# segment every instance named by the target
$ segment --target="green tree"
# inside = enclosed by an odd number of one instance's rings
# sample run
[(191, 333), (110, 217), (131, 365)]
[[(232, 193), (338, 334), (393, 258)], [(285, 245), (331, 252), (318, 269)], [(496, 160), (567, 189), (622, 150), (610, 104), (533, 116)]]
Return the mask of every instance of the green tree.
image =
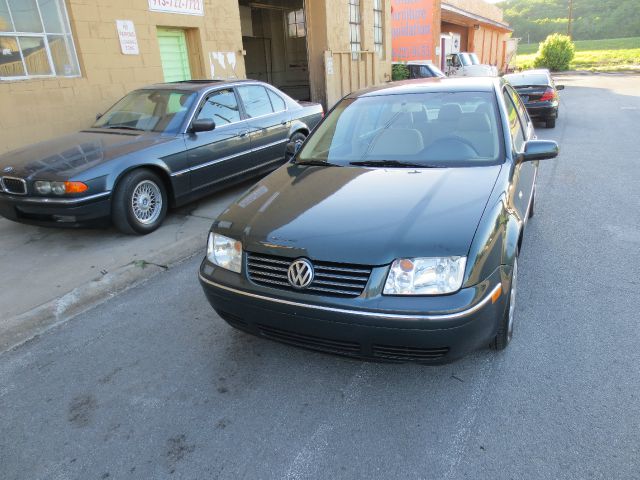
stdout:
[(542, 67), (547, 68), (553, 71), (558, 71), (567, 70), (575, 55), (575, 46), (570, 37), (566, 35), (556, 34), (551, 34), (540, 44), (539, 49), (534, 60), (534, 67), (538, 68)]

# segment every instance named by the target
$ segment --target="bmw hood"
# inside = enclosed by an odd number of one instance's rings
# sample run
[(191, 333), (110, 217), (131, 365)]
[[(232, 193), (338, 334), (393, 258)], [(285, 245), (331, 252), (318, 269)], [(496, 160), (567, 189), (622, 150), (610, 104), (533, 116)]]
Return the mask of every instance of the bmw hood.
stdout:
[(483, 167), (422, 169), (393, 168), (310, 167), (291, 164), (284, 166), (254, 186), (221, 214), (212, 227), (214, 231), (242, 241), (244, 250), (290, 257), (305, 256), (316, 260), (371, 265), (387, 264), (400, 257), (467, 255), (477, 227), (501, 169), (501, 165)]
[(23, 178), (28, 178), (36, 175), (41, 178), (70, 178), (87, 169), (121, 156), (136, 152), (154, 145), (172, 140), (177, 137), (152, 133), (143, 133), (114, 131), (86, 130), (28, 146), (0, 155), (0, 174), (13, 175)]

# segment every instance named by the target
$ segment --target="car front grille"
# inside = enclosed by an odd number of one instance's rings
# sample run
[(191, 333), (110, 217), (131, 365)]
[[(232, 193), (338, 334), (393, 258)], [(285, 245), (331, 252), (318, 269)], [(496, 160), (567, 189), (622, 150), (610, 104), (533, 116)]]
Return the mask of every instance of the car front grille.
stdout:
[(3, 190), (8, 193), (21, 195), (25, 195), (27, 192), (26, 182), (22, 179), (11, 177), (6, 177), (6, 176), (1, 179)]
[(327, 338), (298, 333), (269, 326), (258, 324), (257, 327), (261, 336), (274, 340), (296, 346), (309, 348), (325, 352), (344, 355), (352, 356), (361, 354), (361, 347), (359, 343), (355, 342), (331, 339)]
[(356, 297), (362, 294), (371, 273), (371, 267), (366, 266), (325, 262), (313, 262), (314, 278), (311, 284), (303, 290), (298, 290), (291, 286), (288, 280), (288, 268), (295, 259), (247, 252), (248, 275), (251, 281), (257, 284), (278, 289), (323, 295), (347, 297)]
[(374, 357), (382, 358), (391, 360), (406, 361), (423, 361), (436, 360), (445, 356), (446, 356), (449, 351), (449, 347), (429, 348), (425, 348), (402, 346), (380, 345), (373, 345), (372, 350)]

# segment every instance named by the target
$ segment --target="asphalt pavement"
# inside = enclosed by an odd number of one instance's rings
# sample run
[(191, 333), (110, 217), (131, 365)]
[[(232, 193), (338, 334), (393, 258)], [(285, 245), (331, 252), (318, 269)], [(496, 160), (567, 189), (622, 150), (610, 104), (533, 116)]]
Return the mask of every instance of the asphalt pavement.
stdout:
[(199, 255), (176, 266), (0, 356), (0, 479), (300, 479), (304, 478), (545, 479), (637, 479), (640, 465), (640, 341), (638, 308), (640, 297), (640, 176), (637, 141), (640, 112), (640, 76), (564, 76), (561, 112), (556, 129), (538, 128), (538, 137), (559, 140), (561, 157), (542, 163), (536, 193), (536, 213), (526, 232), (521, 260), (514, 341), (505, 352), (479, 351), (455, 363), (438, 367), (369, 363), (306, 351), (249, 336), (227, 326), (208, 306), (196, 278)]

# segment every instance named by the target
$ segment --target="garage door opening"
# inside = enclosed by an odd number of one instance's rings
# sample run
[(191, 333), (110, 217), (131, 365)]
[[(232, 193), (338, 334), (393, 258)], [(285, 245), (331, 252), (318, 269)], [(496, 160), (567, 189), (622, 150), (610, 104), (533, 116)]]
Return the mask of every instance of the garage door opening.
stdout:
[(277, 87), (297, 100), (310, 100), (306, 22), (304, 4), (304, 0), (264, 0), (259, 3), (255, 3), (248, 0), (239, 0), (242, 29), (243, 48), (246, 52), (245, 65), (248, 78), (264, 81)]

